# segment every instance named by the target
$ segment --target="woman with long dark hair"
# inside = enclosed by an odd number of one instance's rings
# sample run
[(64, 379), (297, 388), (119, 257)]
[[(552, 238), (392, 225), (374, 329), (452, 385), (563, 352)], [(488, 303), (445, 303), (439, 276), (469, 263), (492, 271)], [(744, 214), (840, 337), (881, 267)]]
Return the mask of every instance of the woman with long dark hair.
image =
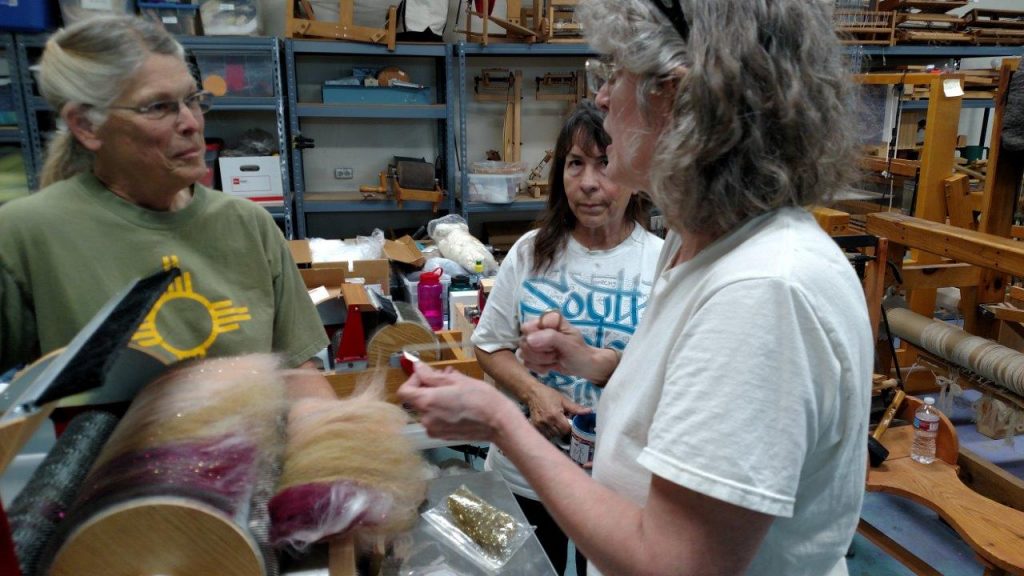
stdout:
[[(521, 237), (502, 264), (494, 287), (473, 338), (479, 363), (496, 384), (519, 401), (535, 428), (555, 442), (569, 435), (568, 417), (595, 409), (604, 382), (553, 371), (540, 375), (531, 372), (516, 359), (521, 325), (555, 309), (593, 346), (622, 351), (633, 333), (646, 305), (662, 240), (646, 230), (647, 200), (634, 189), (618, 186), (607, 177), (607, 149), (611, 140), (602, 125), (604, 116), (593, 103), (584, 100), (565, 122), (557, 139), (549, 178), (550, 192), (547, 209), (540, 218), (538, 228)], [(561, 574), (565, 568), (567, 539), (518, 470), (498, 448), (490, 452), (485, 466), (500, 472), (512, 489), (556, 570)]]

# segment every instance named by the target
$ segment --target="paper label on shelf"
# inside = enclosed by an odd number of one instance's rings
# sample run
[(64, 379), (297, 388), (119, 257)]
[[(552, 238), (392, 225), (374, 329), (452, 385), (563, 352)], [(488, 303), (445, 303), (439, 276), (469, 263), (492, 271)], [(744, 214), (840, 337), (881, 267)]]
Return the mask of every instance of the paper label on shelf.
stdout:
[(81, 8), (92, 10), (113, 11), (113, 0), (81, 0)]
[(943, 88), (945, 96), (950, 98), (963, 96), (964, 92), (961, 86), (959, 79), (954, 78), (943, 80)]
[(163, 16), (161, 19), (163, 23), (168, 24), (177, 24), (179, 19), (175, 16)]
[(236, 6), (232, 3), (221, 3), (219, 7), (219, 11), (223, 12), (228, 11), (234, 11)]

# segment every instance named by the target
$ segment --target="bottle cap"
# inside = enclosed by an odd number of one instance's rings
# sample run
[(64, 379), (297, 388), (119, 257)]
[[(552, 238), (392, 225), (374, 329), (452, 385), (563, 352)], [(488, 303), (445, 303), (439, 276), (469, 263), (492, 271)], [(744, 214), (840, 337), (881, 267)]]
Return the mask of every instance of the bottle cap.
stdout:
[(932, 397), (924, 397), (923, 402), (927, 405), (934, 405), (935, 401), (936, 400)]
[(440, 280), (443, 270), (439, 267), (432, 271), (426, 272), (421, 273), (419, 278), (421, 283), (428, 284), (439, 284)]

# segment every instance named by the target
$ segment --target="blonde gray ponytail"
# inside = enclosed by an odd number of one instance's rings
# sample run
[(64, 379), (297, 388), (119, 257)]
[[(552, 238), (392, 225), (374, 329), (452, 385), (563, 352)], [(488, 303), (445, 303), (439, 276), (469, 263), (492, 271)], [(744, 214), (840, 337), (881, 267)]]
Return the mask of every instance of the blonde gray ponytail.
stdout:
[[(85, 106), (89, 120), (98, 127), (107, 119), (103, 110), (119, 98), (127, 83), (150, 54), (173, 55), (183, 59), (184, 51), (180, 44), (160, 26), (132, 16), (112, 16), (91, 18), (58, 31), (48, 40), (39, 65), (38, 80), (41, 94), (55, 111), (62, 113), (70, 106)], [(79, 143), (65, 127), (61, 126), (48, 146), (40, 178), (41, 185), (45, 186), (90, 170), (93, 164), (93, 155)]]

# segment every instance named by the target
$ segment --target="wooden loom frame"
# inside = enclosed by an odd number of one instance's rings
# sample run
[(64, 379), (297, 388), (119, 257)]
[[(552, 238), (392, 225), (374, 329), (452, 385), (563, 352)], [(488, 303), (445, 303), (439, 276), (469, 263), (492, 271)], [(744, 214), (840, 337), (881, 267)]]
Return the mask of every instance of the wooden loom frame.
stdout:
[[(915, 216), (933, 221), (945, 221), (948, 210), (946, 198), (946, 181), (954, 172), (954, 159), (962, 96), (947, 97), (944, 91), (944, 81), (957, 80), (962, 88), (963, 74), (888, 73), (855, 74), (855, 80), (862, 85), (924, 85), (928, 87), (929, 97), (926, 118), (925, 138), (918, 161), (868, 157), (861, 159), (861, 168), (878, 171), (886, 170), (905, 177), (917, 177), (917, 191), (914, 212)], [(908, 294), (911, 308), (920, 313), (924, 310), (931, 316), (936, 300), (936, 288), (919, 287)], [(916, 250), (911, 253), (911, 261), (905, 263), (908, 267), (937, 265), (942, 263), (940, 257)], [(912, 356), (907, 356), (905, 365), (912, 363)]]
[[(988, 175), (983, 193), (970, 193), (966, 176), (952, 173), (952, 146), (946, 138), (952, 139), (958, 123), (958, 114), (948, 119), (948, 103), (939, 100), (942, 109), (933, 114), (934, 96), (937, 86), (932, 84), (928, 111), (925, 147), (922, 151), (921, 169), (915, 217), (932, 222), (953, 224), (950, 234), (959, 234), (958, 230), (981, 232), (977, 242), (998, 238), (1003, 239), (1011, 237), (1016, 192), (1024, 175), (1024, 153), (1003, 150), (1001, 144), (1002, 125), (1005, 114), (1006, 95), (1010, 79), (1019, 67), (1020, 59), (1004, 59), (1002, 63), (991, 137)], [(931, 318), (936, 302), (936, 289), (942, 287), (960, 288), (964, 327), (967, 332), (993, 339), (1000, 328), (998, 319), (1012, 320), (1006, 313), (1000, 319), (1000, 309), (990, 307), (984, 312), (978, 307), (1003, 302), (1009, 275), (1021, 276), (1020, 272), (999, 269), (993, 257), (977, 260), (978, 254), (950, 253), (945, 235), (920, 236), (907, 245), (911, 258), (902, 262), (902, 285), (907, 290), (910, 308), (918, 314)], [(926, 372), (911, 374), (907, 385), (912, 389), (932, 386)], [(929, 138), (933, 129), (933, 115), (947, 120), (941, 127), (941, 146), (937, 148)], [(895, 231), (882, 226), (878, 217), (868, 231), (894, 239)], [(917, 355), (914, 349), (904, 348), (899, 352), (901, 365), (911, 365)], [(1012, 251), (1000, 253), (1002, 258), (1013, 258)], [(996, 249), (990, 246), (971, 248), (978, 250)], [(979, 222), (975, 218), (975, 212), (982, 214)], [(902, 169), (894, 163), (893, 172)]]
[[(375, 28), (354, 25), (354, 0), (339, 0), (339, 20), (335, 23), (315, 20), (312, 7), (308, 0), (286, 0), (286, 13), (285, 34), (286, 38), (299, 38), (310, 37), (343, 40), (376, 44), (385, 44), (389, 50), (394, 51), (396, 47), (397, 10), (394, 5), (389, 6), (387, 13), (387, 21), (384, 28)], [(295, 16), (295, 2), (301, 3), (306, 19)]]
[[(464, 32), (467, 42), (478, 42), (485, 46), (490, 42), (507, 42), (534, 43), (538, 42), (557, 43), (585, 43), (581, 30), (575, 30), (576, 37), (558, 37), (554, 30), (557, 14), (576, 9), (580, 0), (532, 0), (532, 7), (522, 7), (522, 0), (506, 0), (506, 18), (495, 17), (489, 13), (496, 0), (483, 0), (484, 12), (473, 10), (473, 0), (467, 0), (467, 23)], [(504, 36), (492, 34), (489, 30), (490, 22), (506, 30)], [(473, 32), (473, 18), (481, 19), (481, 32)]]

